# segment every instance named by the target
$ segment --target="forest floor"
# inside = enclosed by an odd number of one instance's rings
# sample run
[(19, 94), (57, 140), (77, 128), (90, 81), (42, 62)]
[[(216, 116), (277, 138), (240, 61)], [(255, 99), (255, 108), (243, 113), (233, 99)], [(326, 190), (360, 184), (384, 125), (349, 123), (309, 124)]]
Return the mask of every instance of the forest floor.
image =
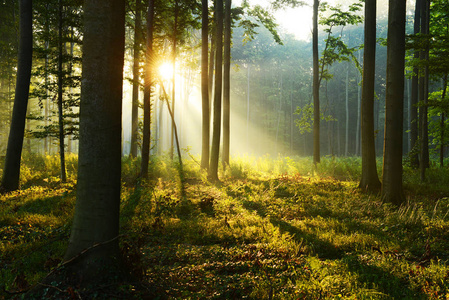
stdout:
[[(317, 173), (312, 174), (311, 158), (247, 158), (235, 160), (222, 176), (221, 184), (210, 184), (193, 159), (184, 163), (185, 182), (181, 184), (176, 166), (163, 159), (156, 159), (151, 163), (152, 176), (147, 182), (137, 181), (139, 161), (125, 158), (122, 167), (121, 247), (128, 266), (141, 280), (162, 291), (170, 299), (449, 299), (449, 169), (432, 167), (424, 184), (419, 181), (419, 173), (404, 166), (404, 185), (407, 202), (399, 208), (383, 202), (379, 196), (363, 194), (357, 188), (360, 169), (360, 158), (324, 158)], [(58, 268), (67, 245), (74, 208), (76, 156), (68, 156), (69, 182), (61, 183), (57, 177), (57, 157), (34, 157), (26, 157), (22, 172), (22, 190), (0, 197), (0, 299), (21, 298), (21, 292), (40, 282), (51, 270)], [(47, 285), (48, 294), (79, 298), (142, 298), (131, 283), (121, 287), (119, 295), (102, 291), (92, 295), (75, 289), (62, 290), (56, 285)]]

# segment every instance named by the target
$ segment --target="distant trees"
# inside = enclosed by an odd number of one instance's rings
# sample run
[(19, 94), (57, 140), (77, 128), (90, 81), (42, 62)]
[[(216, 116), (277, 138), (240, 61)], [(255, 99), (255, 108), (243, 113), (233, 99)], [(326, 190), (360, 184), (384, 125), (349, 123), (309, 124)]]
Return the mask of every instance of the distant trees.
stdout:
[(20, 14), (20, 25), (19, 52), (18, 57), (17, 78), (15, 90), (15, 97), (7, 149), (3, 176), (0, 189), (7, 192), (18, 189), (19, 185), (21, 157), (23, 142), (27, 109), (30, 84), (32, 61), (33, 40), (32, 21), (32, 0), (22, 0), (19, 2)]

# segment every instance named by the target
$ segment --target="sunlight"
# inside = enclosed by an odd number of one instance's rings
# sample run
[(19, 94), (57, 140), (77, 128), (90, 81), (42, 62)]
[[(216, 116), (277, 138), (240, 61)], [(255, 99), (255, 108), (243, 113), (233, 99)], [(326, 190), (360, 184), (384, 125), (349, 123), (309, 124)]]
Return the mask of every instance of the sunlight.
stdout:
[(160, 75), (163, 81), (164, 80), (168, 80), (172, 78), (173, 76), (173, 64), (168, 62), (165, 62), (161, 64), (158, 69)]

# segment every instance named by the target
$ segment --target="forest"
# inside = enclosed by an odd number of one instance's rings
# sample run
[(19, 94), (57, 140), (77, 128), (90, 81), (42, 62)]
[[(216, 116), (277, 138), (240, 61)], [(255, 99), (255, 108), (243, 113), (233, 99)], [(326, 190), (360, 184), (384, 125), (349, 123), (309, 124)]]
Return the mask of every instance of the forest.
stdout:
[[(48, 0), (0, 0), (0, 299), (449, 299), (449, 120), (448, 74), (449, 70), (449, 3), (444, 0), (256, 0)], [(290, 28), (279, 12), (298, 12), (297, 26)], [(308, 15), (310, 30), (300, 19)], [(297, 31), (311, 31), (299, 39)]]

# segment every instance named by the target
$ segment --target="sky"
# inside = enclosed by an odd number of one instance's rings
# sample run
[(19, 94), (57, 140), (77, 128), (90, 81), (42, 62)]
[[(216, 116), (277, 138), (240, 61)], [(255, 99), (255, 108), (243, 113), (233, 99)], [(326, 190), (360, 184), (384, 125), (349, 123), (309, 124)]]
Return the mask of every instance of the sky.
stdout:
[[(303, 0), (309, 5), (300, 7), (282, 9), (274, 12), (274, 15), (281, 30), (294, 35), (298, 40), (308, 40), (311, 38), (312, 24), (312, 0)], [(386, 17), (388, 9), (388, 0), (377, 0), (377, 17)], [(260, 5), (266, 8), (270, 8), (270, 0), (249, 0), (250, 5)], [(344, 4), (349, 2), (346, 0), (326, 0), (331, 5)], [(234, 5), (238, 5), (242, 2), (239, 0), (233, 1)], [(414, 0), (409, 0), (408, 3), (409, 7), (413, 4)]]

